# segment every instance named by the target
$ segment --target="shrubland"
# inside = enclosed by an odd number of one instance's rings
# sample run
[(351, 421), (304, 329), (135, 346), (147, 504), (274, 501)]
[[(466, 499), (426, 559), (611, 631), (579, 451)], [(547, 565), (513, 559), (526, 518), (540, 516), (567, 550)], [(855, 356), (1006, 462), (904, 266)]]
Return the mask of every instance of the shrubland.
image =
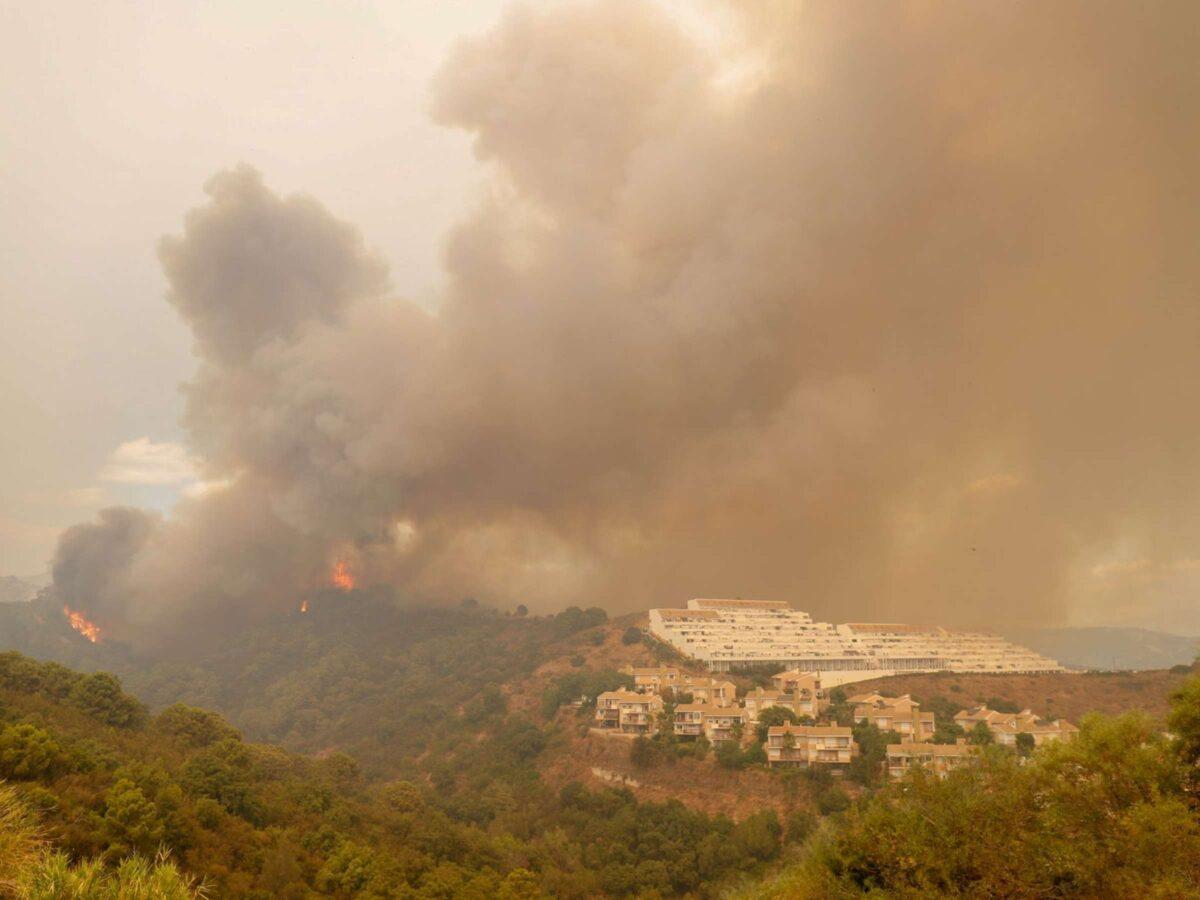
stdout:
[(1134, 711), (1117, 716), (1088, 715), (1075, 742), (1040, 747), (1027, 759), (998, 747), (985, 748), (979, 764), (957, 770), (942, 780), (920, 770), (863, 798), (815, 832), (783, 873), (743, 893), (745, 897), (809, 898), (1026, 897), (1067, 898), (1200, 897), (1200, 678), (1194, 677), (1174, 693), (1166, 731), (1146, 714)]
[[(670, 735), (618, 744), (635, 778), (672, 784), (676, 769), (708, 791), (728, 782), (770, 788), (780, 802), (742, 805), (738, 820), (668, 799), (649, 803), (626, 788), (589, 787), (588, 762), (568, 768), (555, 764), (586, 745), (594, 694), (630, 684), (617, 661), (653, 649), (596, 610), (571, 609), (557, 616), (505, 615), (473, 603), (443, 609), (409, 608), (358, 595), (326, 598), (299, 613), (177, 653), (137, 654), (114, 641), (92, 646), (45, 619), (5, 633), (39, 654), (117, 673), (84, 672), (11, 654), (0, 656), (0, 767), (15, 818), (34, 830), (1, 878), (9, 891), (51, 897), (81, 880), (95, 886), (76, 896), (143, 896), (122, 886), (160, 881), (184, 897), (202, 887), (217, 897), (705, 897), (740, 889), (748, 896), (809, 897), (1054, 897), (1195, 896), (1198, 827), (1196, 761), (1200, 754), (1200, 687), (1192, 673), (1170, 673), (1176, 695), (1168, 722), (1139, 715), (1085, 717), (1077, 743), (1039, 749), (1028, 758), (986, 747), (980, 764), (941, 781), (919, 774), (900, 782), (880, 783), (879, 764), (890, 735), (859, 726), (855, 735), (867, 750), (846, 777), (764, 769), (761, 748), (679, 741)], [(925, 706), (937, 715), (939, 741), (957, 740), (952, 712), (981, 698), (995, 708), (1023, 703), (1038, 686), (932, 676), (923, 681)], [(1090, 679), (1089, 685), (1160, 683), (1147, 678)], [(848, 718), (843, 692), (836, 692), (834, 715)]]
[[(475, 897), (712, 896), (739, 874), (760, 873), (780, 852), (783, 829), (772, 811), (739, 822), (689, 809), (679, 802), (644, 803), (627, 790), (543, 783), (538, 760), (563, 739), (553, 718), (557, 705), (626, 680), (616, 672), (577, 669), (553, 684), (542, 699), (552, 720), (514, 708), (506, 687), (547, 660), (585, 642), (604, 624), (604, 613), (579, 609), (556, 617), (506, 617), (484, 609), (403, 610), (347, 603), (322, 622), (319, 607), (182, 661), (121, 659), (112, 648), (98, 648), (151, 703), (145, 706), (108, 673), (87, 674), (13, 654), (0, 655), (0, 771), (44, 834), (47, 862), (114, 880), (129, 859), (164, 878), (153, 862), (162, 849), (184, 878), (200, 878), (217, 897)], [(217, 704), (228, 718), (196, 704)]]

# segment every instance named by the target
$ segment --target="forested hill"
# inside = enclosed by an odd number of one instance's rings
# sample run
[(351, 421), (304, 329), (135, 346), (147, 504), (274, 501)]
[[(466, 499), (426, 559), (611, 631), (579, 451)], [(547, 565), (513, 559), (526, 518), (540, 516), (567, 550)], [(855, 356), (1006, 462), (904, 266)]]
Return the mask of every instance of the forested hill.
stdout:
[(105, 670), (117, 674), (129, 690), (154, 709), (179, 701), (218, 711), (253, 739), (280, 743), (299, 753), (319, 753), (336, 749), (352, 754), (373, 775), (395, 774), (441, 739), (466, 714), (479, 715), (477, 706), (496, 707), (501, 686), (556, 655), (569, 652), (581, 633), (608, 620), (603, 610), (569, 609), (551, 618), (507, 615), (469, 603), (451, 608), (403, 607), (384, 597), (358, 593), (314, 598), (305, 614), (296, 611), (231, 634), (197, 638), (182, 652), (140, 653), (106, 638), (93, 645), (70, 629), (60, 607), (50, 597), (20, 609), (0, 608), (0, 649), (12, 649), (84, 670)]
[(339, 597), (210, 649), (185, 663), (139, 659), (112, 643), (89, 644), (43, 609), (44, 621), (27, 623), (31, 642), (119, 672), (129, 688), (156, 709), (179, 698), (218, 705), (248, 738), (285, 742), (304, 757), (245, 740), (214, 713), (168, 705), (156, 716), (100, 675), (130, 714), (122, 724), (91, 719), (72, 704), (74, 684), (89, 677), (12, 655), (4, 700), (9, 725), (40, 728), (36, 741), (72, 748), (69, 763), (18, 776), (25, 801), (46, 812), (53, 840), (76, 857), (118, 857), (122, 845), (106, 821), (125, 780), (136, 786), (147, 809), (145, 851), (161, 839), (188, 874), (203, 875), (218, 886), (218, 896), (475, 897), (715, 896), (736, 880), (764, 872), (789, 839), (773, 809), (734, 820), (689, 809), (679, 802), (641, 803), (627, 790), (572, 782), (548, 784), (538, 773), (544, 756), (563, 751), (556, 704), (534, 709), (507, 688), (518, 681), (543, 689), (532, 673), (543, 661), (565, 655), (572, 672), (600, 687), (622, 683), (622, 675), (583, 667), (585, 649), (621, 635), (600, 610), (571, 609), (550, 618), (508, 616), (468, 604), (452, 609), (403, 609), (368, 597)]
[[(716, 897), (750, 883), (748, 896), (986, 896), (1109, 897), (1101, 886), (1147, 884), (1164, 897), (1195, 896), (1200, 841), (1195, 760), (1200, 754), (1200, 681), (1186, 671), (1108, 676), (911, 676), (921, 684), (889, 679), (885, 689), (920, 692), (940, 719), (976, 699), (1065, 710), (1146, 708), (1156, 717), (1085, 718), (1077, 746), (1043, 750), (1021, 764), (1010, 751), (987, 751), (983, 764), (943, 781), (881, 786), (878, 767), (886, 735), (855, 732), (873, 756), (835, 783), (826, 773), (768, 770), (748, 750), (726, 753), (668, 739), (635, 744), (589, 735), (590, 706), (571, 702), (629, 682), (615, 668), (665, 653), (628, 621), (609, 622), (602, 610), (571, 609), (550, 617), (506, 614), (468, 602), (449, 608), (404, 608), (381, 596), (331, 594), (248, 631), (191, 647), (188, 656), (146, 657), (107, 639), (94, 644), (72, 630), (49, 596), (15, 611), (0, 606), (0, 642), (89, 671), (113, 670), (124, 683), (11, 654), (0, 656), (0, 774), (14, 790), (0, 799), (0, 818), (11, 803), (38, 817), (52, 846), (69, 854), (38, 864), (70, 873), (128, 858), (145, 867), (158, 846), (167, 847), (181, 872), (157, 871), (187, 895), (186, 878), (203, 877), (220, 897)], [(632, 778), (636, 792), (604, 786), (611, 777)]]
[[(146, 860), (164, 846), (185, 874), (204, 879), (215, 896), (256, 898), (351, 897), (479, 898), (708, 895), (740, 872), (754, 872), (780, 851), (779, 829), (772, 816), (754, 817), (739, 824), (689, 811), (680, 804), (638, 804), (628, 792), (571, 785), (556, 793), (540, 788), (532, 763), (544, 745), (544, 733), (528, 722), (506, 718), (500, 703), (482, 711), (463, 739), (472, 746), (456, 755), (463, 769), (434, 781), (368, 780), (349, 756), (300, 757), (271, 746), (249, 743), (221, 717), (196, 708), (174, 704), (154, 716), (107, 674), (86, 675), (11, 653), (0, 655), (0, 774), (15, 790), (0, 796), (0, 816), (34, 817), (51, 846), (82, 866), (114, 864), (136, 853)], [(21, 879), (30, 862), (0, 839), (0, 883)]]

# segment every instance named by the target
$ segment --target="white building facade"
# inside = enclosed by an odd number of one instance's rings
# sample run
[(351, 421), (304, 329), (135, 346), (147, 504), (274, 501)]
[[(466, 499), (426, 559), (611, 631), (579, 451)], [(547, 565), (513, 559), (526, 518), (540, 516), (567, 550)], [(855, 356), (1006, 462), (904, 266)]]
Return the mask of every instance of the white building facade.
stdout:
[(713, 671), (758, 667), (819, 672), (824, 687), (906, 672), (941, 671), (1008, 673), (1065, 671), (1056, 661), (988, 633), (957, 631), (939, 627), (883, 623), (850, 623), (838, 625), (813, 621), (810, 615), (781, 601), (694, 599), (683, 609), (650, 609), (650, 633), (686, 656), (701, 662)]

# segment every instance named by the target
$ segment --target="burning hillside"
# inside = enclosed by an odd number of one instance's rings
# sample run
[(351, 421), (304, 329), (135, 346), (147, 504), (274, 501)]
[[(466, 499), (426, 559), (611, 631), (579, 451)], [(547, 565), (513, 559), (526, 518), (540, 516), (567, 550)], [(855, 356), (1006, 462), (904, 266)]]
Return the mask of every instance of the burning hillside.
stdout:
[(101, 639), (101, 629), (81, 612), (73, 610), (64, 604), (63, 612), (72, 628), (92, 643), (98, 643)]
[(338, 560), (331, 577), (331, 581), (333, 586), (342, 591), (350, 591), (355, 589), (356, 585), (356, 581), (347, 563), (343, 560)]

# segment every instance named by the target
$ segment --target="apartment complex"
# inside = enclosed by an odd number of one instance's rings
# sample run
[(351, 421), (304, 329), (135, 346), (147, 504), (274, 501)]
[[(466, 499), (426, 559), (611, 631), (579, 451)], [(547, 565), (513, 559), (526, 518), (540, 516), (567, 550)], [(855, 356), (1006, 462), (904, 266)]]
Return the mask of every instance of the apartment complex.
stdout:
[(997, 636), (980, 632), (956, 631), (939, 627), (883, 623), (850, 623), (838, 625), (813, 621), (810, 615), (779, 601), (692, 599), (685, 609), (656, 608), (649, 611), (650, 633), (679, 652), (706, 665), (712, 671), (768, 667), (818, 673), (826, 687), (903, 672), (948, 670), (966, 672), (1037, 672), (1064, 671), (1057, 662)]
[(1005, 713), (992, 710), (984, 705), (960, 712), (954, 716), (955, 723), (969, 732), (981, 722), (987, 725), (997, 743), (1005, 746), (1016, 747), (1018, 735), (1025, 733), (1030, 734), (1036, 747), (1054, 741), (1069, 741), (1074, 739), (1078, 732), (1077, 727), (1063, 719), (1046, 720), (1038, 717), (1029, 709), (1016, 713)]
[[(595, 719), (599, 729), (627, 735), (650, 735), (656, 733), (668, 703), (672, 704), (668, 726), (677, 738), (696, 740), (702, 737), (715, 744), (753, 740), (762, 713), (773, 706), (791, 711), (801, 723), (767, 726), (764, 747), (768, 766), (829, 766), (835, 771), (851, 763), (859, 752), (852, 728), (830, 723), (821, 673), (791, 668), (771, 676), (772, 688), (752, 687), (739, 702), (733, 681), (711, 676), (697, 676), (674, 667), (640, 668), (627, 667), (623, 671), (633, 677), (637, 689), (603, 692), (597, 697)], [(883, 768), (889, 777), (898, 778), (918, 766), (942, 777), (975, 759), (980, 749), (962, 738), (955, 744), (934, 744), (935, 720), (933, 712), (923, 712), (911, 695), (889, 696), (874, 692), (847, 697), (855, 724), (868, 723), (883, 732), (899, 734), (899, 742), (887, 745)], [(982, 705), (956, 713), (954, 722), (969, 732), (983, 722), (1001, 746), (1016, 747), (1020, 733), (1031, 734), (1036, 747), (1051, 741), (1073, 739), (1078, 729), (1063, 720), (1043, 720), (1029, 710), (1005, 714)]]
[(665, 689), (670, 689), (676, 697), (689, 694), (693, 701), (721, 706), (732, 706), (736, 699), (736, 686), (728, 680), (713, 677), (695, 676), (672, 667), (648, 668), (630, 667), (623, 668), (622, 672), (633, 677), (636, 691), (662, 694)]
[(772, 726), (767, 730), (766, 754), (769, 766), (792, 765), (806, 768), (815, 765), (841, 766), (849, 764), (858, 751), (850, 728), (833, 725), (786, 725)]
[(925, 742), (903, 741), (899, 744), (889, 744), (886, 749), (886, 771), (889, 778), (899, 778), (915, 767), (920, 766), (943, 778), (951, 771), (969, 763), (978, 753), (979, 748), (968, 744), (964, 740), (954, 744), (936, 744)]
[(917, 702), (906, 694), (899, 697), (885, 697), (877, 693), (869, 693), (848, 698), (848, 702), (854, 707), (854, 722), (869, 722), (881, 731), (896, 731), (905, 739), (920, 741), (932, 739), (935, 731), (935, 718), (932, 712), (922, 713)]

